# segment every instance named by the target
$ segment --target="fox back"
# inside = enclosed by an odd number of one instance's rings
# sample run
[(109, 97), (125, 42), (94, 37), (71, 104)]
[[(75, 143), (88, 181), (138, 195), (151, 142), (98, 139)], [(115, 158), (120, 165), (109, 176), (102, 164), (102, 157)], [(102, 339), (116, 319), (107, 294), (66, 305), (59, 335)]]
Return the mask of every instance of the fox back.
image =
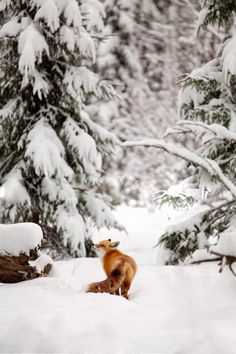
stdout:
[(133, 258), (123, 253), (116, 249), (120, 242), (118, 241), (113, 242), (109, 239), (94, 245), (94, 247), (100, 258), (102, 262), (104, 270), (107, 276), (107, 279), (101, 282), (95, 283), (90, 284), (88, 291), (95, 292), (108, 292), (114, 294), (121, 295), (128, 299), (128, 292), (131, 285), (133, 279), (136, 273), (137, 267), (135, 262)]

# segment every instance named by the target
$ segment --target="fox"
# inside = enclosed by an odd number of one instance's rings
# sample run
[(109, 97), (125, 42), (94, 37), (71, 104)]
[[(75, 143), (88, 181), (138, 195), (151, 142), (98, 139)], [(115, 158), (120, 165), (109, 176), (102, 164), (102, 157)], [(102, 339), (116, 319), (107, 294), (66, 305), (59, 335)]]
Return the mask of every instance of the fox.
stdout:
[(103, 265), (104, 270), (107, 276), (105, 280), (99, 282), (91, 283), (88, 288), (86, 292), (94, 292), (92, 293), (104, 292), (117, 295), (120, 295), (127, 299), (128, 299), (128, 292), (130, 288), (132, 282), (137, 270), (137, 266), (135, 260), (131, 257), (117, 250), (117, 248), (120, 243), (119, 241), (112, 242), (110, 238), (109, 240), (104, 240), (97, 244), (93, 246), (96, 252), (99, 256)]

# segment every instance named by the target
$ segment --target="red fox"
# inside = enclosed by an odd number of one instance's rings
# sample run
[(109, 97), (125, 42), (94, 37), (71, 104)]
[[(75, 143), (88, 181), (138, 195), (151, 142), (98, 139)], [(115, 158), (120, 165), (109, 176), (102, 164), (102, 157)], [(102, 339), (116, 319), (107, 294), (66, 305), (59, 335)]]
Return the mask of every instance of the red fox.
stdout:
[(95, 249), (99, 255), (103, 264), (103, 268), (108, 278), (102, 281), (90, 284), (86, 292), (106, 292), (112, 294), (121, 295), (127, 299), (128, 299), (128, 292), (137, 269), (134, 259), (129, 256), (124, 254), (116, 249), (120, 242), (118, 241), (112, 242), (110, 238), (94, 245)]

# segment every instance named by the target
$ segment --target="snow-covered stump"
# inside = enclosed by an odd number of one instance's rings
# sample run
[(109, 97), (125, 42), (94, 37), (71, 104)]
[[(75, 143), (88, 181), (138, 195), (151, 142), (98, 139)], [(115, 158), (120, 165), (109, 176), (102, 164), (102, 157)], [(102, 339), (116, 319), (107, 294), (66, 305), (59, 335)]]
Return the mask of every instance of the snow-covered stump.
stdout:
[(0, 282), (5, 283), (14, 283), (35, 278), (41, 276), (47, 276), (51, 269), (53, 262), (50, 257), (42, 254), (39, 250), (43, 237), (43, 233), (41, 227), (34, 223), (19, 223), (17, 224), (0, 224)]

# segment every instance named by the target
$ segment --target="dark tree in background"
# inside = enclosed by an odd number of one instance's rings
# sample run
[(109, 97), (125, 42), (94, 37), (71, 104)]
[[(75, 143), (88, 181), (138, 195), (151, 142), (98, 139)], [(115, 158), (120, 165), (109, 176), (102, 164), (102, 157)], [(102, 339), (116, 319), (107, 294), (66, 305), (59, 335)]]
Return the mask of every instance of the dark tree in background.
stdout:
[(192, 150), (183, 145), (172, 144), (162, 140), (150, 140), (126, 144), (131, 146), (136, 145), (154, 146), (186, 160), (190, 177), (165, 193), (160, 194), (160, 200), (181, 206), (187, 209), (172, 225), (168, 226), (159, 243), (166, 251), (166, 264), (175, 264), (183, 262), (198, 249), (207, 257), (206, 249), (221, 257), (229, 257), (228, 262), (230, 266), (236, 254), (236, 240), (235, 236), (236, 210), (236, 160), (235, 156), (236, 142), (236, 39), (235, 23), (236, 3), (231, 1), (222, 1), (205, 1), (199, 15), (198, 32), (202, 36), (209, 27), (211, 32), (215, 32), (214, 26), (226, 34), (213, 59), (190, 73), (183, 76), (181, 82), (182, 86), (179, 97), (179, 121), (168, 133), (172, 135), (193, 136), (197, 144), (196, 149)]
[(108, 226), (117, 226), (108, 203), (102, 194), (98, 192), (101, 181), (102, 159), (111, 155), (116, 140), (113, 134), (106, 130), (91, 119), (86, 109), (88, 101), (92, 96), (99, 100), (114, 98), (115, 92), (112, 86), (90, 70), (96, 61), (96, 51), (97, 39), (102, 39), (104, 10), (101, 2), (96, 0), (69, 1), (14, 1), (2, 0), (0, 4), (0, 39), (1, 53), (0, 66), (1, 70), (0, 97), (1, 108), (0, 113), (0, 180), (1, 184), (0, 195), (0, 219), (2, 223), (11, 222), (34, 221), (44, 227), (49, 246), (62, 252), (74, 255), (84, 255), (86, 238), (88, 237), (87, 226), (93, 224), (97, 227)]
[[(168, 126), (172, 125), (176, 120), (177, 97), (179, 88), (176, 84), (181, 74), (191, 71), (195, 67), (212, 57), (221, 36), (212, 28), (198, 41), (195, 36), (199, 5), (198, 1), (135, 0), (130, 2), (122, 0), (105, 0), (104, 4), (107, 13), (106, 24), (106, 38), (99, 47), (97, 69), (106, 78), (113, 81), (120, 95), (120, 100), (99, 103), (92, 108), (96, 117), (98, 110), (101, 122), (115, 132), (121, 141), (132, 139), (155, 138), (162, 138)], [(113, 194), (114, 200), (118, 203), (122, 201), (131, 202), (138, 204), (149, 204), (155, 192), (176, 182), (177, 179), (186, 175), (186, 171), (181, 161), (151, 147), (148, 152), (140, 148), (126, 150), (120, 149), (115, 161), (108, 161), (110, 168), (105, 180), (109, 192)]]

